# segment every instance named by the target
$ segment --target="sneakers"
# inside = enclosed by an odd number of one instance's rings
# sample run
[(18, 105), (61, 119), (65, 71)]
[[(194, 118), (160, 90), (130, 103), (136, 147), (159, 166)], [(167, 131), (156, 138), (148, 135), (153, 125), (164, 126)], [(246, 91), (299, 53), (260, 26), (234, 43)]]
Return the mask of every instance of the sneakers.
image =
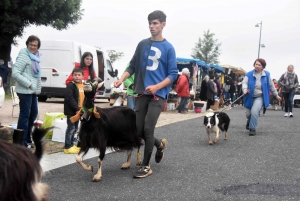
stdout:
[(289, 117), (293, 117), (293, 115), (291, 111), (289, 114)]
[(33, 145), (28, 143), (29, 144), (25, 145), (26, 147), (30, 149), (30, 148), (33, 149), (35, 148)]
[(156, 163), (160, 163), (162, 160), (164, 156), (164, 149), (165, 149), (167, 144), (167, 140), (164, 138), (162, 139), (161, 140), (161, 144), (163, 144), (163, 147), (161, 148), (157, 148), (157, 151), (155, 155), (155, 159)]
[(275, 108), (276, 111), (278, 106), (278, 105), (276, 103)]
[(255, 136), (256, 135), (256, 131), (251, 129), (250, 128), (249, 136)]
[(180, 112), (180, 114), (188, 114), (188, 112), (187, 111), (184, 111)]
[(150, 166), (143, 166), (139, 167), (137, 171), (133, 176), (133, 178), (144, 178), (152, 174), (152, 170), (151, 170)]
[(246, 130), (249, 130), (249, 122), (247, 120), (246, 126)]
[(289, 115), (289, 113), (285, 113), (284, 117), (288, 117)]
[(72, 147), (68, 149), (64, 149), (64, 153), (67, 154), (78, 154), (80, 152), (80, 148), (79, 148), (74, 145), (73, 147), (72, 145)]

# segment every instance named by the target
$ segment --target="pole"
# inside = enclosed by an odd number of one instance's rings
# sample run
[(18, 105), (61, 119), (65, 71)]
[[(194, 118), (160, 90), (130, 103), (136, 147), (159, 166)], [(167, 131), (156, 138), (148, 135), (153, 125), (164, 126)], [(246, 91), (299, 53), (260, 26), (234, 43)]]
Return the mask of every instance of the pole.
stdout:
[(261, 20), (260, 27), (260, 33), (259, 42), (258, 55), (258, 59), (260, 54), (261, 38), (262, 24), (262, 22)]

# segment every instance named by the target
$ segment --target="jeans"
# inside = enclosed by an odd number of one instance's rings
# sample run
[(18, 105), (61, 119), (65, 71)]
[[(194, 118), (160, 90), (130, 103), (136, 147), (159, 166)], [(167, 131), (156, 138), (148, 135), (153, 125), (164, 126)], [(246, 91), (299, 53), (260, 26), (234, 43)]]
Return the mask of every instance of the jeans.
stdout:
[(179, 109), (178, 108), (178, 113), (183, 112), (185, 111), (185, 107), (188, 101), (189, 97), (181, 97), (180, 103), (178, 107)]
[(293, 92), (283, 92), (283, 94), (285, 101), (285, 110), (286, 114), (288, 112), (292, 112), (293, 108), (293, 100), (295, 93), (295, 91), (291, 91)]
[(131, 96), (127, 96), (127, 107), (133, 110), (135, 110), (136, 100), (136, 98)]
[(37, 96), (34, 94), (25, 94), (17, 93), (17, 94), (19, 98), (19, 103), (20, 111), (17, 128), (20, 129), (24, 130), (24, 139), (23, 143), (27, 148), (28, 143), (32, 143), (31, 136), (32, 128), (35, 120), (36, 120), (38, 113), (38, 105)]
[(258, 122), (259, 115), (260, 111), (263, 106), (263, 97), (261, 96), (259, 97), (257, 97), (253, 98), (253, 104), (251, 108), (251, 109), (246, 108), (246, 114), (247, 122), (249, 122), (249, 127), (251, 130), (255, 130), (257, 126)]
[(79, 121), (78, 121), (73, 124), (70, 120), (70, 116), (67, 116), (67, 127), (65, 135), (65, 147), (63, 148), (67, 149), (71, 148), (73, 146), (74, 140), (74, 135), (78, 129), (78, 127)]
[(158, 101), (157, 99), (156, 101), (152, 95), (145, 95), (136, 99), (136, 119), (137, 131), (140, 137), (144, 139), (145, 143), (144, 148), (144, 156), (142, 164), (144, 166), (148, 166), (149, 164), (153, 149), (154, 146), (159, 147), (161, 143), (160, 140), (156, 139), (154, 136), (154, 131), (157, 121), (162, 110), (163, 105), (165, 99), (158, 97)]

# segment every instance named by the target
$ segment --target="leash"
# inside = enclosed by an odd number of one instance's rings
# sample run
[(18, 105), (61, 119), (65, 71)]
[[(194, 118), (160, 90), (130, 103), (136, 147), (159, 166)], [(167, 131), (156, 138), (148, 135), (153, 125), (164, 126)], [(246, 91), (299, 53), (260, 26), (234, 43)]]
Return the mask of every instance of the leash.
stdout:
[[(131, 96), (125, 93), (121, 88), (117, 87), (111, 87), (113, 88), (120, 89), (120, 92), (123, 93), (128, 97), (139, 98), (145, 95), (146, 94), (140, 94), (136, 96)], [(153, 95), (154, 100), (159, 100), (159, 96), (158, 98), (155, 94), (150, 94), (148, 95)], [(117, 94), (119, 93), (114, 92)]]
[[(235, 101), (231, 102), (230, 106), (231, 105), (233, 104), (247, 94), (243, 94), (237, 98), (236, 99)], [(222, 112), (230, 107), (228, 106), (226, 107), (225, 107), (219, 112)]]

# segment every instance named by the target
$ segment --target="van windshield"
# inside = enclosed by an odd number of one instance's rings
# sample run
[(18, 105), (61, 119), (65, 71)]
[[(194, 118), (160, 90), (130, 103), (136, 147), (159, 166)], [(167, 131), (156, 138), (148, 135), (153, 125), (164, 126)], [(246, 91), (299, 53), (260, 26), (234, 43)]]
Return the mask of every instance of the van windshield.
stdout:
[(107, 64), (107, 71), (112, 77), (113, 75), (113, 69), (110, 61), (108, 60), (106, 60)]

